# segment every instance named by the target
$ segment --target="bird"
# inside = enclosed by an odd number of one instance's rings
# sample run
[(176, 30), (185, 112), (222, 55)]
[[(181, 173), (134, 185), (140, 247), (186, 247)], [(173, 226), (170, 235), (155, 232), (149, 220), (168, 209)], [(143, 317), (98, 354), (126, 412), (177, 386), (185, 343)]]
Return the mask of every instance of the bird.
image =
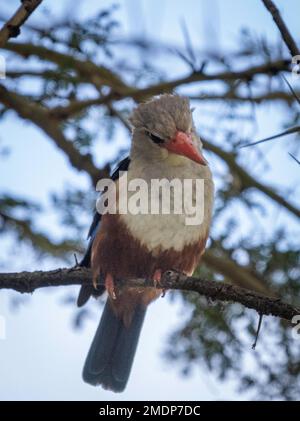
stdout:
[[(159, 284), (163, 273), (168, 270), (175, 270), (188, 275), (192, 275), (205, 249), (211, 223), (213, 205), (214, 187), (211, 170), (207, 161), (204, 157), (202, 142), (196, 131), (191, 107), (188, 98), (175, 94), (161, 94), (137, 105), (129, 120), (132, 127), (132, 138), (129, 156), (121, 161), (111, 178), (117, 189), (124, 174), (129, 180), (142, 179), (149, 183), (154, 179), (204, 180), (203, 211), (202, 222), (197, 225), (187, 225), (185, 209), (181, 214), (171, 213), (165, 214), (161, 211), (157, 213), (123, 213), (119, 212), (100, 214), (96, 212), (88, 234), (89, 244), (80, 266), (92, 268), (93, 284), (82, 284), (77, 303), (79, 307), (86, 303), (90, 296), (100, 296), (107, 290), (108, 296), (100, 321), (84, 364), (83, 373), (83, 380), (92, 385), (100, 385), (105, 389), (115, 392), (123, 392), (128, 381), (145, 315), (148, 305), (162, 294), (162, 289)], [(135, 288), (125, 282), (135, 278), (153, 279), (155, 287)], [(96, 286), (99, 279), (103, 280), (102, 286)], [(126, 281), (120, 285), (116, 280)], [(175, 193), (171, 191), (171, 202)], [(162, 200), (160, 195), (155, 199)]]

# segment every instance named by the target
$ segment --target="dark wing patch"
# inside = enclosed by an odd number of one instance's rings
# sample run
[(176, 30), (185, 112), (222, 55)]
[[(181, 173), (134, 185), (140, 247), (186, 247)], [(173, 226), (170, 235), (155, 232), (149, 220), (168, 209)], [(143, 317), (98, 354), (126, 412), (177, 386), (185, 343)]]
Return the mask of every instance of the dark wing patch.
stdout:
[[(110, 178), (114, 181), (116, 181), (119, 177), (119, 173), (122, 171), (128, 171), (129, 166), (130, 162), (130, 159), (131, 158), (127, 157), (121, 161), (120, 162), (117, 167), (112, 174)], [(101, 215), (97, 212), (95, 212), (93, 220), (91, 226), (90, 226), (87, 238), (89, 239), (90, 238), (94, 239), (96, 233), (98, 228), (99, 223), (101, 219)]]
[[(80, 267), (90, 267), (91, 263), (91, 252), (94, 239), (100, 226), (101, 220), (101, 215), (97, 212), (95, 212), (92, 223), (89, 229), (88, 236), (89, 241), (88, 246), (84, 255), (82, 259), (79, 264)], [(82, 285), (79, 294), (77, 301), (77, 306), (82, 307), (92, 294), (100, 295), (105, 291), (99, 288), (96, 292), (92, 285)], [(112, 173), (111, 178), (114, 182), (118, 179), (121, 171), (128, 171), (130, 163), (130, 158), (126, 156), (118, 165), (114, 172)]]
[[(91, 257), (93, 242), (100, 227), (101, 219), (101, 215), (97, 212), (95, 212), (92, 224), (91, 225), (88, 234), (89, 243), (87, 247), (86, 251), (79, 265), (79, 266), (87, 268), (91, 266)], [(96, 290), (92, 285), (83, 285), (80, 289), (77, 301), (78, 308), (84, 305), (90, 297), (92, 295), (98, 296), (103, 294), (105, 289), (100, 287)], [(115, 170), (112, 174), (110, 178), (114, 181), (118, 180), (120, 171), (128, 171), (129, 166), (131, 158), (127, 157), (120, 162)]]

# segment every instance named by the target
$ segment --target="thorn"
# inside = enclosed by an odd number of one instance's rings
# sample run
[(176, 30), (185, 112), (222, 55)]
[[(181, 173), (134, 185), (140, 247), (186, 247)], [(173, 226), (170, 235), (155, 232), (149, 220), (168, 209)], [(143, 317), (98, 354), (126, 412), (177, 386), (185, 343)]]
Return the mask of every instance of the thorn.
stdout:
[(288, 153), (300, 166), (300, 162), (292, 153), (288, 152)]
[(255, 340), (252, 346), (252, 349), (255, 350), (257, 343), (259, 335), (259, 334), (261, 327), (263, 316), (263, 315), (261, 312), (259, 315), (259, 320), (257, 329), (256, 333)]
[(193, 72), (197, 72), (197, 60), (193, 45), (191, 39), (188, 29), (188, 28), (184, 19), (182, 19), (181, 22), (181, 27), (183, 34), (185, 44), (186, 52), (187, 50), (187, 54), (185, 57), (184, 53), (182, 56), (185, 60), (190, 66), (193, 71)]
[(207, 62), (208, 61), (204, 60), (201, 65), (198, 71), (198, 73), (203, 73), (205, 68), (207, 64)]
[(240, 149), (255, 145), (269, 141), (282, 137), (295, 133), (299, 133), (300, 131), (300, 126), (296, 126), (291, 128), (290, 128), (280, 133), (263, 139), (250, 143), (246, 143), (239, 146)]
[(285, 74), (281, 74), (282, 79), (283, 79), (288, 86), (292, 94), (300, 106), (300, 98), (299, 98), (291, 85), (284, 75)]
[(78, 268), (79, 264), (76, 253), (74, 253), (75, 265), (76, 268), (77, 266)]

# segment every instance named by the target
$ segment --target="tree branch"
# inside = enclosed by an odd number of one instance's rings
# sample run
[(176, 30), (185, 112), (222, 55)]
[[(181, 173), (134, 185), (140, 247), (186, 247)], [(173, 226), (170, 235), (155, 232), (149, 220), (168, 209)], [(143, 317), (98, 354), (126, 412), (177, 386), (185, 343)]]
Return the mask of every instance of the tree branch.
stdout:
[[(165, 92), (171, 92), (177, 87), (185, 84), (189, 84), (198, 82), (213, 81), (219, 80), (224, 82), (233, 81), (240, 79), (245, 80), (249, 80), (258, 74), (274, 74), (288, 70), (290, 63), (289, 61), (281, 60), (274, 62), (252, 67), (238, 72), (232, 71), (220, 72), (213, 74), (206, 74), (199, 72), (193, 73), (185, 77), (166, 82), (162, 82), (141, 89), (137, 88), (128, 87), (125, 89), (123, 85), (122, 93), (118, 90), (113, 89), (110, 93), (105, 96), (79, 101), (74, 101), (66, 106), (59, 106), (52, 109), (50, 113), (59, 118), (65, 119), (83, 110), (88, 107), (95, 105), (105, 105), (109, 104), (113, 101), (121, 100), (128, 97), (133, 99), (138, 102), (141, 102), (154, 95), (158, 95)], [(264, 98), (259, 98), (258, 101), (262, 100)]]
[(20, 28), (33, 12), (40, 4), (43, 0), (21, 0), (21, 5), (15, 13), (3, 26), (0, 31), (0, 48), (2, 48), (8, 40), (10, 38), (17, 37), (20, 33)]
[(282, 71), (288, 71), (291, 62), (287, 60), (277, 60), (277, 61), (265, 63), (256, 66), (252, 66), (242, 70), (236, 71), (228, 71), (209, 74), (201, 72), (194, 72), (184, 77), (160, 83), (141, 89), (135, 89), (128, 93), (129, 96), (138, 101), (144, 100), (151, 96), (160, 94), (163, 92), (170, 92), (178, 86), (180, 86), (197, 82), (208, 81), (217, 81), (215, 80), (226, 82), (230, 81), (243, 80), (248, 81), (261, 74), (275, 75)]
[(218, 146), (206, 140), (201, 136), (202, 141), (205, 149), (209, 150), (218, 156), (227, 163), (232, 172), (236, 174), (239, 178), (242, 184), (243, 189), (254, 188), (259, 190), (280, 205), (284, 207), (292, 213), (299, 218), (300, 216), (300, 209), (295, 206), (289, 202), (283, 197), (276, 192), (273, 188), (258, 181), (253, 177), (238, 164), (234, 155), (224, 150)]
[(5, 49), (13, 52), (23, 57), (35, 56), (44, 61), (50, 61), (65, 69), (74, 69), (84, 82), (90, 82), (98, 88), (102, 87), (103, 85), (111, 87), (115, 93), (120, 95), (133, 88), (125, 84), (119, 77), (119, 76), (109, 69), (103, 66), (99, 66), (88, 60), (82, 60), (66, 53), (62, 53), (45, 47), (27, 43), (17, 43), (11, 42), (5, 45)]
[(111, 87), (111, 93), (103, 97), (102, 103), (108, 103), (113, 100), (119, 100), (128, 97), (138, 101), (142, 101), (154, 95), (172, 91), (179, 86), (198, 82), (213, 81), (220, 80), (224, 82), (239, 80), (239, 79), (248, 81), (260, 74), (275, 75), (282, 71), (288, 71), (291, 63), (290, 60), (278, 60), (261, 64), (256, 66), (252, 66), (245, 69), (236, 71), (230, 70), (208, 74), (201, 71), (195, 71), (183, 77), (172, 80), (151, 85), (141, 89), (127, 84), (117, 75), (103, 66), (98, 66), (88, 60), (84, 61), (67, 54), (58, 52), (48, 48), (27, 43), (16, 43), (10, 42), (4, 48), (24, 57), (32, 56), (36, 56), (44, 60), (51, 61), (62, 67), (74, 69), (82, 79), (82, 81), (89, 81), (98, 88), (104, 85)]
[(58, 121), (50, 117), (49, 112), (46, 108), (30, 100), (24, 96), (8, 90), (2, 85), (0, 85), (0, 100), (7, 108), (12, 109), (17, 112), (20, 117), (31, 121), (40, 128), (53, 140), (57, 147), (61, 149), (65, 153), (73, 167), (80, 171), (86, 171), (95, 185), (100, 177), (106, 177), (108, 174), (106, 170), (101, 170), (96, 167), (90, 154), (83, 154), (74, 146), (72, 142), (66, 138), (58, 123)]
[[(265, 101), (281, 101), (290, 104), (296, 101), (295, 97), (291, 94), (283, 91), (277, 91), (273, 92), (267, 93), (255, 96), (241, 96), (235, 93), (217, 94), (208, 94), (210, 93), (195, 95), (189, 95), (189, 98), (193, 100), (218, 101), (224, 101), (224, 98), (229, 101), (244, 102), (254, 102), (259, 104)], [(107, 107), (111, 106), (107, 96), (98, 96), (98, 97), (82, 100), (71, 100), (67, 106), (58, 106), (51, 109), (50, 112), (51, 116), (60, 119), (66, 119), (73, 116), (90, 107), (106, 105)], [(12, 71), (12, 77), (24, 76)], [(10, 76), (8, 71), (6, 76)]]
[[(199, 278), (186, 276), (175, 271), (168, 271), (163, 274), (160, 284), (161, 288), (176, 290), (193, 291), (213, 300), (237, 302), (248, 308), (256, 310), (259, 314), (276, 316), (290, 321), (296, 315), (300, 315), (300, 309), (275, 298), (271, 298), (240, 287), (221, 282), (209, 281)], [(23, 272), (17, 273), (0, 273), (0, 289), (7, 289), (14, 290), (21, 293), (31, 293), (35, 290), (41, 288), (58, 286), (81, 285), (87, 283), (92, 283), (92, 273), (90, 269), (82, 268), (73, 268), (69, 269), (58, 269), (50, 271)], [(149, 287), (154, 287), (154, 281), (137, 278), (126, 282), (127, 285), (140, 288)], [(119, 283), (124, 285), (124, 281)]]
[(67, 240), (58, 241), (54, 242), (49, 239), (47, 235), (33, 228), (33, 224), (31, 219), (27, 218), (25, 219), (17, 218), (4, 212), (1, 209), (0, 211), (1, 233), (6, 232), (10, 229), (14, 230), (18, 235), (19, 240), (29, 241), (34, 247), (34, 248), (40, 252), (49, 254), (53, 256), (60, 257), (65, 255), (68, 253), (76, 251), (80, 253), (82, 250), (75, 241)]
[(289, 30), (281, 16), (281, 15), (278, 9), (272, 0), (262, 0), (265, 6), (272, 16), (274, 21), (276, 24), (279, 30), (284, 41), (290, 52), (292, 57), (300, 54), (300, 51), (295, 42)]
[[(287, 92), (281, 91), (277, 91), (267, 92), (262, 94), (256, 95), (242, 96), (235, 92), (226, 92), (225, 94), (203, 93), (196, 95), (189, 95), (190, 100), (211, 101), (222, 101), (226, 100), (236, 102), (240, 102), (245, 103), (245, 102), (261, 104), (261, 103), (269, 101), (281, 101), (290, 104), (295, 103), (296, 99), (293, 95)], [(297, 91), (297, 95), (300, 96), (300, 92)]]
[(83, 83), (80, 77), (61, 71), (61, 69), (55, 70), (46, 69), (42, 70), (35, 70), (31, 69), (17, 70), (6, 70), (6, 77), (8, 78), (15, 79), (19, 79), (28, 77), (35, 78), (39, 78), (47, 80), (60, 80), (65, 81), (69, 83), (76, 84)]
[(247, 267), (237, 264), (235, 261), (225, 257), (213, 252), (211, 249), (207, 249), (201, 259), (201, 263), (202, 262), (216, 273), (222, 274), (225, 279), (228, 283), (266, 295), (278, 298), (278, 297), (271, 288), (267, 286), (263, 279), (260, 278), (258, 274), (252, 271), (252, 273)]

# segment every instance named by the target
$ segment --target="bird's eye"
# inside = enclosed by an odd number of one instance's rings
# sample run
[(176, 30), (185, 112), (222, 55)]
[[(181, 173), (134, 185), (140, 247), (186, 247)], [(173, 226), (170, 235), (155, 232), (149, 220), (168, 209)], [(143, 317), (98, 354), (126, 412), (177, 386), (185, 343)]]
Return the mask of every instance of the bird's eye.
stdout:
[(154, 143), (159, 144), (164, 143), (164, 139), (161, 138), (148, 131), (146, 131), (146, 133)]

